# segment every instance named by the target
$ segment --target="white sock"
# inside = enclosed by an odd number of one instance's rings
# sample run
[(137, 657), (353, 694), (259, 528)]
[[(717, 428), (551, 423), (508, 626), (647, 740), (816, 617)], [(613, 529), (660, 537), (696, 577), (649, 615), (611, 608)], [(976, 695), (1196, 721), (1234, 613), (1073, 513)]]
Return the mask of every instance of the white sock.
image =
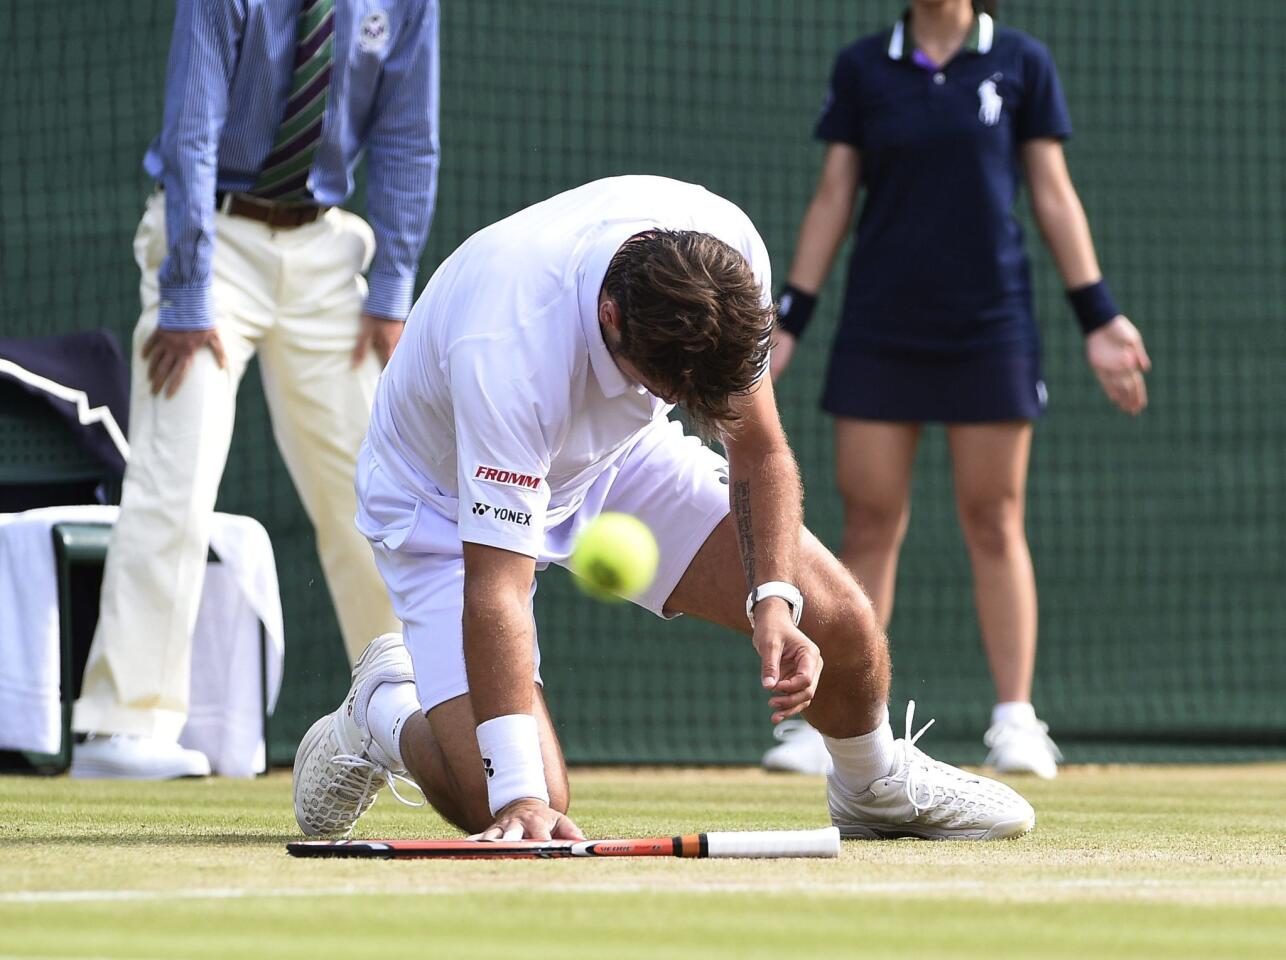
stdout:
[(823, 735), (823, 740), (832, 758), (834, 768), (833, 775), (843, 789), (852, 794), (859, 794), (866, 790), (874, 781), (891, 773), (894, 761), (894, 739), (886, 708), (883, 720), (877, 728), (869, 733), (851, 738), (836, 739)]
[(400, 738), (403, 726), (413, 716), (422, 710), (415, 685), (409, 681), (393, 683), (381, 683), (371, 695), (367, 713), (368, 727), (374, 740), (374, 745), (382, 755), (374, 757), (396, 772), (404, 770), (405, 766), (400, 747)]
[(998, 702), (993, 708), (991, 720), (992, 724), (1013, 723), (1030, 725), (1036, 723), (1036, 716), (1032, 703), (1021, 701)]

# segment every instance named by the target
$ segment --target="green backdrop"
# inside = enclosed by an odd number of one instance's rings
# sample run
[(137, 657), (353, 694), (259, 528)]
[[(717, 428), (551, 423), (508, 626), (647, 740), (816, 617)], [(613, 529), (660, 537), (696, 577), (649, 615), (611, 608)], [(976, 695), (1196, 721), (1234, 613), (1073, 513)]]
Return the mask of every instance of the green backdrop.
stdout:
[[(1106, 269), (1121, 301), (1145, 333), (1154, 363), (1150, 409), (1136, 421), (1114, 413), (1093, 383), (1045, 251), (1033, 249), (1052, 407), (1036, 433), (1028, 522), (1042, 596), (1037, 702), (1070, 759), (1239, 757), (1279, 753), (1286, 738), (1286, 553), (1284, 542), (1286, 210), (1286, 4), (1276, 0), (1082, 0), (1016, 0), (1002, 4), (1001, 19), (1041, 37), (1057, 57), (1077, 131), (1067, 151)], [(741, 204), (757, 222), (782, 275), (821, 154), (810, 132), (836, 49), (898, 16), (897, 2), (742, 0), (443, 0), (441, 197), (421, 278), (474, 229), (553, 192), (605, 175), (644, 171), (697, 181)], [(139, 160), (159, 121), (172, 3), (161, 0), (8, 0), (0, 14), (0, 332), (16, 336), (107, 326), (126, 342), (138, 308), (130, 239), (148, 188)], [(542, 579), (538, 610), (549, 697), (573, 762), (750, 762), (772, 741), (748, 642), (697, 622), (665, 624), (641, 613), (580, 598), (557, 570)], [(910, 695), (940, 721), (930, 737), (933, 752), (976, 762), (991, 700), (940, 431), (931, 430), (922, 449), (893, 625), (897, 706)], [(269, 743), (272, 758), (285, 761), (311, 719), (334, 706), (346, 685), (341, 646), (307, 523), (273, 445), (256, 374), (241, 389), (236, 440), (218, 507), (259, 517), (274, 539), (287, 625), (286, 681)], [(779, 395), (806, 479), (808, 524), (835, 545), (840, 518), (833, 486), (829, 424), (815, 404), (838, 299), (839, 268), (826, 289), (820, 317)]]

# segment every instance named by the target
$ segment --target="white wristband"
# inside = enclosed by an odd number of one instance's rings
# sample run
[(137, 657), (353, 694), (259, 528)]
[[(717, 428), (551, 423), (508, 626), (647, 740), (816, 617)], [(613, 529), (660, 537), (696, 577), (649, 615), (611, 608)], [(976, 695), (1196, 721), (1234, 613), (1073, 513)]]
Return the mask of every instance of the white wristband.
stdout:
[(549, 800), (536, 720), (533, 715), (515, 714), (497, 717), (476, 726), (476, 735), (486, 775), (490, 811), (493, 815), (513, 801), (523, 798), (536, 798), (547, 804)]

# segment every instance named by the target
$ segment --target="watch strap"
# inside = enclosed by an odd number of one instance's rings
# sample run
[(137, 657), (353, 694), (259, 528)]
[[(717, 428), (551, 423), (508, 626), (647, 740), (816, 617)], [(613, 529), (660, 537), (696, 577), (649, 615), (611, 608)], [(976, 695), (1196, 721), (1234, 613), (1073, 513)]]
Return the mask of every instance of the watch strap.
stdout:
[(791, 609), (793, 622), (797, 627), (802, 617), (804, 602), (803, 595), (795, 585), (781, 581), (770, 581), (759, 585), (749, 593), (746, 603), (746, 613), (752, 627), (754, 626), (754, 608), (757, 603), (769, 597), (777, 597), (785, 600)]

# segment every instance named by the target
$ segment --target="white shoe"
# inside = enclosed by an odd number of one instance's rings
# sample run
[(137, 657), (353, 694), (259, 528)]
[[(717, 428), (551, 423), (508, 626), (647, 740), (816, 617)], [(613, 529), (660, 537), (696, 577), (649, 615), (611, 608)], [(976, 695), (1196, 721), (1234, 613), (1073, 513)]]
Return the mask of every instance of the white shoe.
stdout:
[(760, 763), (765, 770), (817, 775), (827, 775), (832, 769), (831, 758), (820, 733), (801, 717), (785, 719), (774, 728), (773, 735), (780, 743), (765, 752)]
[(1061, 753), (1048, 734), (1048, 726), (1033, 716), (1029, 719), (1017, 719), (995, 723), (985, 733), (984, 742), (991, 750), (984, 764), (1002, 774), (1033, 774), (1044, 779), (1056, 778), (1058, 765), (1063, 759)]
[(70, 777), (89, 779), (164, 780), (186, 777), (203, 777), (211, 775), (209, 759), (201, 752), (185, 748), (173, 741), (143, 736), (90, 734), (83, 743), (74, 745), (70, 770)]
[(914, 746), (933, 720), (912, 737), (910, 733), (915, 701), (909, 701), (906, 719), (906, 738), (895, 742), (895, 760), (890, 774), (873, 782), (861, 795), (851, 795), (838, 784), (833, 774), (828, 779), (828, 801), (832, 820), (844, 838), (887, 839), (906, 837), (945, 840), (988, 840), (1012, 838), (1026, 834), (1035, 826), (1035, 813), (1029, 803), (1008, 786), (934, 760)]
[[(411, 660), (399, 634), (386, 634), (373, 641), (354, 664), (350, 691), (338, 709), (315, 722), (302, 739), (296, 755), (293, 776), (294, 809), (298, 823), (306, 836), (345, 837), (374, 801), (380, 789), (399, 780), (415, 787), (414, 781), (387, 766), (370, 733), (366, 714), (372, 694), (381, 683), (415, 681)], [(405, 804), (419, 806), (401, 796), (393, 785), (393, 793)]]

